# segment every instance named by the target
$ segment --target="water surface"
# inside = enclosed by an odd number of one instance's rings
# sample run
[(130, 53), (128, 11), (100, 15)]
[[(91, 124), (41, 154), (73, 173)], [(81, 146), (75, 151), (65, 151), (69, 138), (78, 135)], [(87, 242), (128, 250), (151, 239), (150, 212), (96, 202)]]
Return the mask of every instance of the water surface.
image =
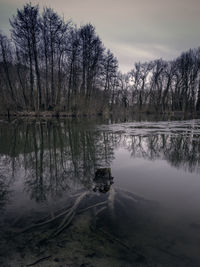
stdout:
[[(198, 266), (200, 261), (199, 251), (200, 241), (200, 207), (200, 120), (150, 120), (112, 123), (112, 121), (76, 120), (16, 120), (9, 122), (2, 120), (0, 126), (0, 266), (29, 266), (33, 264), (37, 266)], [(107, 171), (111, 176), (102, 174), (102, 178), (96, 177), (99, 170)]]

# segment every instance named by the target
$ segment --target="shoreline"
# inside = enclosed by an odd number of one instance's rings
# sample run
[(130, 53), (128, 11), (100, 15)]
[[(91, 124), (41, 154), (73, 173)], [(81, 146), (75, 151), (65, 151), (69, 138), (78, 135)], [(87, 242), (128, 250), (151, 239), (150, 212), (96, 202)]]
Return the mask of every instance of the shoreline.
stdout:
[(86, 118), (103, 117), (105, 118), (123, 116), (127, 117), (136, 116), (169, 116), (169, 118), (173, 117), (178, 118), (188, 118), (186, 117), (200, 118), (200, 113), (196, 112), (196, 113), (177, 111), (170, 111), (163, 113), (164, 112), (157, 113), (159, 112), (140, 111), (120, 110), (122, 111), (117, 111), (109, 113), (108, 112), (104, 113), (73, 113), (61, 111), (62, 112), (54, 111), (44, 111), (36, 112), (32, 111), (18, 112), (14, 112), (12, 111), (8, 112), (4, 111), (0, 112), (0, 117), (3, 118), (20, 118), (49, 119), (53, 119), (58, 118), (56, 119), (71, 118)]
[(103, 116), (103, 114), (101, 113), (92, 113), (88, 114), (82, 113), (84, 114), (79, 113), (75, 114), (77, 113), (62, 112), (52, 111), (45, 111), (37, 112), (32, 111), (28, 112), (0, 112), (0, 117), (8, 117), (6, 118), (13, 117), (17, 117), (21, 118), (22, 117), (39, 118), (67, 118), (67, 117), (71, 118), (82, 117), (90, 117), (99, 116)]

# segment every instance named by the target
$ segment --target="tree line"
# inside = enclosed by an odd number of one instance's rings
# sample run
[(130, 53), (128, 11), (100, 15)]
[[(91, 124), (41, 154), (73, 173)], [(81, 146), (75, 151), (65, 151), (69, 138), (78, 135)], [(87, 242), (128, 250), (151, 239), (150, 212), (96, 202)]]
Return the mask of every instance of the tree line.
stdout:
[(200, 112), (200, 48), (196, 49), (191, 49), (188, 51), (181, 54), (177, 59), (170, 61), (165, 61), (161, 59), (156, 60), (145, 63), (136, 63), (134, 67), (129, 74), (129, 77), (132, 82), (131, 87), (129, 84), (129, 91), (131, 95), (131, 105), (136, 104), (139, 110), (143, 109), (147, 109), (165, 113), (167, 111)]
[(200, 48), (189, 50), (173, 61), (165, 61), (161, 59), (143, 63), (136, 63), (130, 72), (123, 74), (118, 70), (118, 61), (111, 51), (105, 48), (100, 38), (96, 33), (95, 28), (89, 23), (78, 28), (70, 19), (66, 21), (50, 8), (45, 7), (41, 13), (38, 5), (34, 6), (30, 3), (25, 5), (10, 19), (11, 31), (10, 38), (0, 32), (0, 104), (2, 110), (31, 111), (42, 111), (53, 110), (58, 112), (65, 111), (74, 114), (103, 113), (121, 109), (126, 110), (161, 112), (175, 111), (192, 112), (200, 111)]
[(50, 8), (44, 8), (41, 14), (39, 12), (39, 6), (33, 6), (27, 3), (22, 9), (18, 9), (16, 15), (10, 20), (11, 28), (11, 39), (2, 34), (0, 36), (0, 40), (1, 104), (4, 108), (27, 110), (64, 110), (77, 112), (78, 108), (82, 110), (94, 107), (101, 110), (104, 101), (96, 101), (105, 98), (118, 69), (118, 62), (110, 50), (106, 50), (95, 30), (95, 29), (90, 23), (77, 28), (70, 20), (66, 21), (57, 14)]

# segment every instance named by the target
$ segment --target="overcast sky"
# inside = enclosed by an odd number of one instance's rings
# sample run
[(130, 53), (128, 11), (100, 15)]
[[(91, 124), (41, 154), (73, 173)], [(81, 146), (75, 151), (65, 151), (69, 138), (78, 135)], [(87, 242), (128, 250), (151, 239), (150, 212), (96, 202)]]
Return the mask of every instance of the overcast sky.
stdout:
[[(52, 7), (56, 11), (67, 19), (71, 18), (75, 24), (80, 25), (90, 22), (95, 26), (98, 34), (101, 38), (105, 46), (111, 50), (119, 60), (119, 67), (122, 72), (127, 72), (132, 68), (135, 62), (140, 61), (142, 62), (158, 58), (171, 59), (179, 55), (182, 51), (200, 46), (200, 0), (39, 0), (31, 0), (32, 4), (40, 3), (40, 10), (44, 6)], [(7, 33), (9, 30), (9, 20), (16, 11), (17, 8), (22, 8), (23, 4), (27, 2), (23, 0), (0, 0), (0, 29)]]

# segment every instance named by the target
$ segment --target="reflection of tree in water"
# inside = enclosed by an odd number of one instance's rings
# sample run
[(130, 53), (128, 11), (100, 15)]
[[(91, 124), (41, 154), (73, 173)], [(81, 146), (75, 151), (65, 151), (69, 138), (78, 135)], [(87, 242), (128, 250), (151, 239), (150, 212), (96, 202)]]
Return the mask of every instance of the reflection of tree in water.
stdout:
[(6, 177), (1, 174), (0, 175), (0, 212), (4, 207), (5, 209), (5, 205), (8, 203), (9, 199), (10, 190), (9, 189), (9, 183), (8, 185)]
[(13, 159), (11, 160), (9, 156), (2, 155), (4, 156), (0, 156), (0, 210), (4, 209), (7, 204), (8, 204), (11, 197), (11, 191), (10, 187), (13, 183), (14, 182), (15, 168), (15, 159)]
[(50, 196), (55, 197), (60, 195), (65, 191), (69, 191), (72, 189), (78, 189), (83, 186), (87, 188), (92, 188), (96, 169), (103, 167), (109, 167), (114, 157), (114, 149), (120, 146), (127, 148), (133, 157), (141, 157), (152, 160), (161, 158), (169, 161), (171, 165), (180, 168), (191, 171), (199, 171), (200, 159), (200, 145), (199, 138), (190, 132), (186, 135), (164, 134), (157, 134), (142, 136), (128, 136), (123, 134), (94, 130), (94, 127), (89, 123), (66, 120), (62, 122), (56, 121), (34, 121), (25, 123), (16, 122), (3, 126), (0, 133), (1, 137), (0, 141), (1, 161), (8, 171), (6, 177), (10, 176), (15, 177), (15, 172), (20, 168), (25, 168), (25, 188), (30, 194), (32, 198), (42, 202)]
[(113, 158), (113, 141), (111, 136), (107, 134), (93, 131), (90, 125), (82, 123), (78, 124), (68, 120), (63, 122), (54, 121), (36, 122), (21, 124), (16, 124), (10, 125), (8, 132), (8, 138), (4, 134), (2, 140), (5, 137), (12, 140), (11, 145), (3, 149), (10, 156), (7, 156), (12, 164), (8, 164), (13, 171), (21, 166), (25, 168), (25, 190), (29, 192), (31, 197), (37, 201), (45, 201), (49, 196), (53, 197), (60, 196), (64, 191), (76, 189), (82, 187), (91, 188), (96, 169), (102, 166), (109, 166)]
[(62, 192), (81, 185), (88, 188), (92, 186), (92, 182), (96, 169), (100, 167), (109, 167), (114, 156), (113, 149), (121, 145), (128, 149), (133, 157), (141, 157), (149, 159), (157, 159), (162, 158), (168, 160), (172, 166), (186, 169), (190, 171), (198, 171), (200, 162), (200, 144), (198, 136), (193, 136), (192, 131), (186, 135), (162, 134), (157, 134), (142, 136), (129, 136), (122, 134), (95, 130), (91, 124), (83, 122), (79, 123), (70, 120), (66, 120), (62, 122), (56, 121), (36, 121), (24, 123), (16, 122), (12, 124), (4, 125), (1, 129), (1, 135), (0, 150), (2, 154), (1, 162), (6, 161), (4, 165), (12, 171), (12, 177), (19, 167), (24, 167), (26, 175), (26, 190), (32, 195), (30, 196), (38, 201), (43, 201), (49, 196), (59, 196)]
[(132, 157), (141, 157), (150, 160), (160, 159), (164, 159), (168, 161), (172, 166), (193, 172), (199, 172), (200, 162), (200, 141), (199, 136), (194, 136), (191, 134), (185, 135), (181, 135), (155, 134), (157, 135), (139, 136), (122, 136), (124, 146), (130, 151)]
[[(98, 240), (100, 245), (102, 240), (109, 248), (111, 243), (117, 243), (118, 247), (125, 247), (125, 255), (131, 254), (130, 263), (134, 258), (136, 262), (141, 261), (146, 267), (148, 260), (148, 253), (146, 254), (126, 238), (122, 238), (108, 228), (104, 228), (104, 222), (106, 226), (113, 225), (122, 226), (129, 210), (138, 210), (133, 221), (125, 221), (131, 225), (130, 230), (134, 231), (132, 226), (134, 222), (137, 230), (137, 221), (141, 219), (138, 227), (147, 224), (147, 230), (149, 225), (148, 211), (152, 211), (152, 207), (148, 201), (129, 192), (117, 189), (112, 186), (112, 176), (109, 167), (114, 157), (113, 150), (120, 146), (126, 147), (134, 157), (143, 157), (149, 159), (165, 158), (176, 167), (186, 167), (192, 170), (195, 166), (199, 166), (200, 150), (199, 141), (195, 136), (167, 135), (162, 134), (142, 136), (128, 136), (118, 133), (106, 133), (83, 124), (79, 125), (70, 121), (61, 122), (40, 122), (12, 125), (7, 132), (10, 142), (8, 147), (3, 145), (6, 137), (1, 131), (1, 149), (2, 153), (1, 160), (9, 170), (9, 177), (14, 176), (18, 168), (25, 168), (25, 188), (36, 201), (44, 201), (51, 197), (56, 197), (67, 191), (69, 196), (66, 202), (62, 202), (60, 206), (56, 206), (52, 213), (45, 207), (40, 214), (31, 210), (29, 217), (25, 213), (25, 219), (21, 218), (14, 228), (22, 234), (22, 247), (24, 251), (29, 243), (36, 252), (34, 257), (38, 260), (38, 247), (47, 249), (54, 244), (66, 239), (68, 243), (73, 242), (73, 236), (78, 233), (78, 236), (89, 249), (94, 249), (87, 239), (90, 235)], [(88, 217), (87, 225), (81, 237), (81, 223)], [(81, 242), (74, 246), (74, 255), (77, 255), (77, 248)], [(111, 252), (106, 251), (109, 256), (113, 256)], [(9, 185), (4, 178), (3, 184)], [(102, 176), (102, 171), (107, 174)], [(2, 189), (8, 189), (2, 185)], [(143, 210), (144, 217), (140, 212)], [(64, 231), (67, 227), (69, 231)]]

